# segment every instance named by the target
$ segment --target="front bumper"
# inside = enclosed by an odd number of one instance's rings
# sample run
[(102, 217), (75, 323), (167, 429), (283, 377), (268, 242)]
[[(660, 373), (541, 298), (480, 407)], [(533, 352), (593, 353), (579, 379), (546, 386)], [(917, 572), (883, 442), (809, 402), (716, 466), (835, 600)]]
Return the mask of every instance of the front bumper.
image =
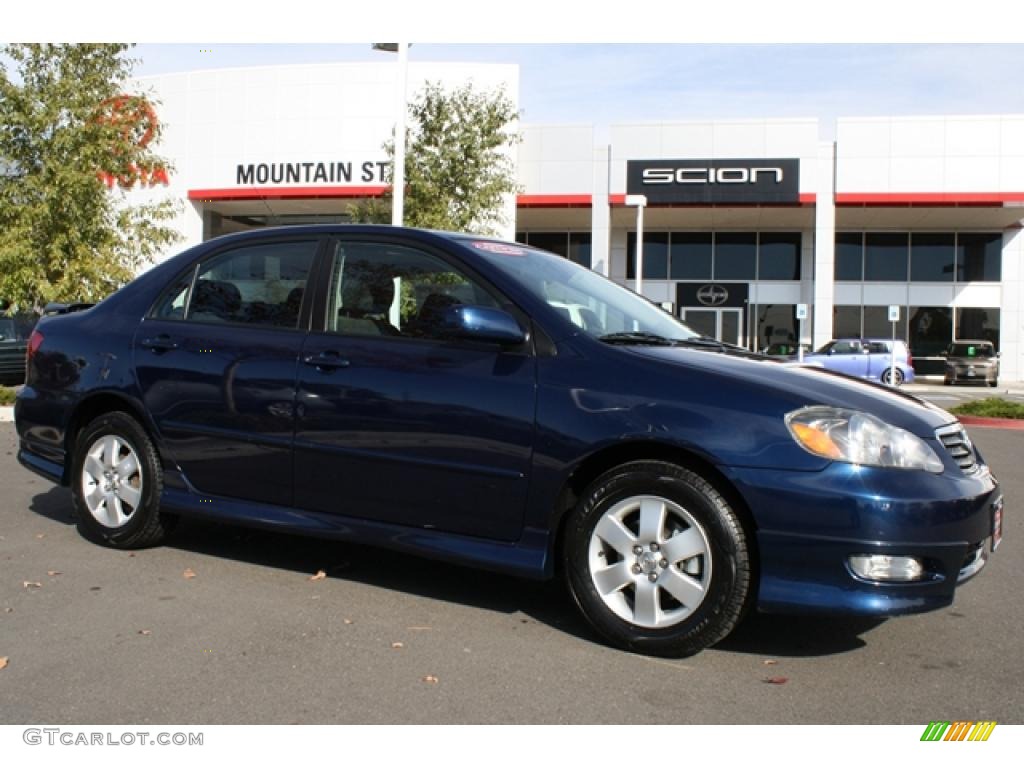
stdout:
[[(886, 470), (835, 463), (815, 473), (747, 469), (733, 470), (734, 480), (754, 514), (760, 563), (758, 609), (765, 612), (855, 614), (881, 617), (934, 610), (951, 604), (957, 586), (981, 571), (991, 550), (994, 512), (1002, 500), (998, 485), (986, 467), (967, 475), (951, 469), (938, 476), (922, 471)], [(920, 580), (900, 582), (869, 581), (856, 576), (848, 564), (853, 555), (887, 555), (918, 558), (924, 571)]]

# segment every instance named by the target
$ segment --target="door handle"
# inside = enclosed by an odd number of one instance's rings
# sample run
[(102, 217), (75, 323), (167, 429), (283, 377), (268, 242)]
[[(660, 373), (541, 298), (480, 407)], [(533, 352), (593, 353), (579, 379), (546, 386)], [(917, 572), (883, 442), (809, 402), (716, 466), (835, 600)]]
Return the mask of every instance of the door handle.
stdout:
[(141, 346), (149, 349), (155, 352), (161, 352), (173, 350), (179, 347), (178, 343), (172, 340), (171, 337), (165, 334), (145, 339), (140, 342)]
[(348, 359), (340, 357), (337, 352), (329, 351), (313, 355), (305, 356), (302, 361), (304, 364), (312, 366), (322, 370), (331, 370), (349, 367), (350, 363)]

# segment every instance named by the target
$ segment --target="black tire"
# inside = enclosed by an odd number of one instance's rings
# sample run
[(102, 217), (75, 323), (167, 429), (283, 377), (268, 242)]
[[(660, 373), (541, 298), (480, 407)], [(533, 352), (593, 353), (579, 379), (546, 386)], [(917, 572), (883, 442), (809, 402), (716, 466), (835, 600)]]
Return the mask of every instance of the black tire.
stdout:
[(993, 380), (989, 382), (988, 383), (989, 387), (994, 388), (998, 387), (998, 380)]
[[(162, 468), (157, 452), (147, 433), (131, 415), (123, 412), (111, 412), (97, 417), (80, 432), (76, 441), (72, 463), (71, 484), (74, 505), (80, 531), (88, 539), (120, 549), (137, 549), (158, 545), (174, 526), (176, 517), (160, 513), (159, 504), (162, 492)], [(124, 501), (118, 508), (125, 520), (118, 524), (100, 522), (101, 513), (94, 514), (87, 499), (89, 481), (86, 476), (85, 465), (90, 449), (106, 438), (114, 438), (122, 456), (129, 451), (135, 453), (137, 470), (125, 479), (125, 484), (135, 488), (142, 487), (135, 507)]]
[[(904, 381), (904, 373), (898, 368), (894, 369), (888, 368), (883, 371), (881, 378), (881, 382), (885, 384), (890, 384), (893, 386), (901, 386)], [(890, 379), (894, 379), (891, 382)]]
[[(695, 654), (725, 638), (738, 624), (752, 600), (752, 569), (746, 534), (734, 510), (716, 488), (694, 472), (673, 464), (657, 461), (636, 461), (617, 467), (598, 478), (585, 491), (566, 521), (563, 554), (566, 576), (571, 593), (589, 624), (612, 645), (631, 651), (657, 656), (680, 657)], [(691, 522), (664, 539), (666, 553), (672, 536), (693, 527), (707, 549), (694, 559), (656, 567), (627, 545), (620, 549), (635, 553), (635, 563), (608, 547), (594, 532), (598, 525), (640, 498), (667, 501), (663, 519), (678, 519), (679, 509)], [(627, 567), (633, 575), (636, 584), (611, 590), (617, 609), (598, 591), (591, 567), (596, 547), (608, 549), (595, 556), (612, 567)], [(706, 577), (702, 599), (691, 608), (677, 600), (666, 585), (678, 576), (688, 576), (692, 564)], [(654, 590), (657, 616), (679, 613), (681, 617), (664, 626), (645, 626), (635, 623), (641, 614), (636, 602), (640, 590)], [(629, 591), (633, 589), (633, 620), (623, 616), (621, 606), (629, 606)], [(641, 540), (638, 521), (630, 532)], [(622, 524), (628, 529), (632, 523), (625, 517)], [(654, 586), (642, 584), (649, 577)], [(654, 573), (638, 572), (649, 567)], [(677, 566), (685, 564), (686, 574)]]

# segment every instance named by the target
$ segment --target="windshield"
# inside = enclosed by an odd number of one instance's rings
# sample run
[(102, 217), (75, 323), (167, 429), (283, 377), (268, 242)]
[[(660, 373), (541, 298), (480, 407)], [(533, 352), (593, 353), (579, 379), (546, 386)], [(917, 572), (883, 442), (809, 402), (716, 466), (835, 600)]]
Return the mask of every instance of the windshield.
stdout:
[(988, 358), (993, 356), (994, 351), (991, 345), (985, 344), (958, 343), (951, 345), (948, 355), (952, 357), (971, 357)]
[(594, 272), (557, 255), (524, 246), (484, 241), (471, 241), (465, 243), (489, 263), (512, 277), (534, 295), (544, 301), (583, 332), (597, 338), (606, 338), (618, 335), (658, 337), (672, 341), (686, 340), (700, 336), (661, 308)]

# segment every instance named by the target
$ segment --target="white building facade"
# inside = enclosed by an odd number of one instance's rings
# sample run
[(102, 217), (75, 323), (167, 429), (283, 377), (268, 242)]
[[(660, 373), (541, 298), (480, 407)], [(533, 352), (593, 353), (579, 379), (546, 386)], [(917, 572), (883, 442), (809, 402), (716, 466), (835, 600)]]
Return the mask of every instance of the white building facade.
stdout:
[[(521, 192), (507, 201), (505, 235), (559, 253), (630, 287), (636, 286), (637, 214), (633, 196), (644, 195), (642, 292), (706, 334), (760, 351), (773, 342), (823, 343), (836, 336), (897, 337), (908, 340), (918, 375), (941, 374), (941, 353), (953, 339), (990, 339), (1000, 351), (1003, 380), (1024, 380), (1024, 234), (1024, 115), (840, 118), (833, 141), (822, 142), (822, 127), (813, 119), (640, 123), (609, 126), (608, 141), (598, 145), (591, 125), (519, 125), (522, 141), (513, 151)], [(206, 71), (142, 79), (140, 86), (155, 97), (164, 133), (158, 151), (172, 162), (168, 183), (132, 193), (140, 196), (172, 194), (183, 202), (177, 225), (186, 246), (228, 232), (268, 225), (345, 221), (352, 201), (381, 195), (387, 187), (384, 142), (390, 138), (395, 115), (397, 66), (384, 63), (353, 63)], [(412, 97), (426, 81), (503, 89), (516, 102), (519, 70), (513, 65), (410, 64), (408, 93)], [(892, 306), (900, 308), (895, 330), (888, 317)], [(796, 320), (800, 304), (808, 305), (807, 320)]]

